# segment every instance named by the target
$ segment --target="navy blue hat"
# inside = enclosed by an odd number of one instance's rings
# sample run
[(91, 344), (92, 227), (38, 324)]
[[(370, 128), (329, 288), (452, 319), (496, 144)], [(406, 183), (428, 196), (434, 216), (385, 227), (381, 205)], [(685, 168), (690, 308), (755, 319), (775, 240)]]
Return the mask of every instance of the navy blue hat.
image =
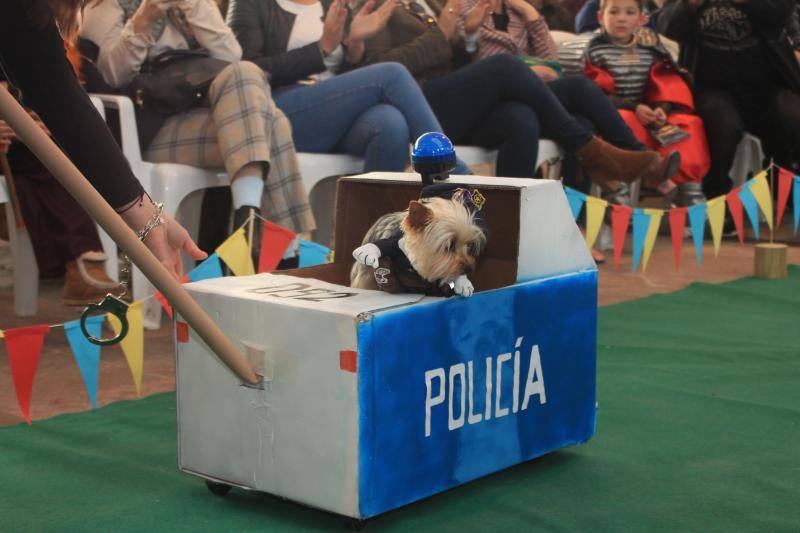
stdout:
[(463, 191), (462, 195), (463, 203), (474, 217), (473, 219), (476, 225), (480, 227), (484, 234), (488, 236), (488, 228), (482, 214), (482, 209), (485, 202), (485, 198), (478, 189), (467, 185), (454, 183), (441, 182), (423, 187), (420, 194), (420, 199), (437, 197), (445, 199), (452, 199), (453, 195), (458, 191)]

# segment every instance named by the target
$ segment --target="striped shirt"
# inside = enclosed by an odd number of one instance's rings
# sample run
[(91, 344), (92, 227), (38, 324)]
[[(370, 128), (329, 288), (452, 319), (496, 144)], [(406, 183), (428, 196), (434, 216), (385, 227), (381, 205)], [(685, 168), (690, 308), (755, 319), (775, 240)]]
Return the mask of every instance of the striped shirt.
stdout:
[(558, 50), (558, 59), (562, 66), (564, 75), (579, 74), (583, 74), (585, 65), (585, 55), (586, 49), (590, 41), (598, 35), (600, 31), (580, 34), (573, 39), (561, 43)]
[(657, 58), (654, 50), (636, 45), (626, 46), (609, 43), (597, 43), (588, 52), (588, 59), (591, 64), (605, 71), (611, 75), (615, 84), (615, 96), (625, 99), (629, 99), (637, 102), (643, 99), (646, 85), (649, 77), (651, 67)]

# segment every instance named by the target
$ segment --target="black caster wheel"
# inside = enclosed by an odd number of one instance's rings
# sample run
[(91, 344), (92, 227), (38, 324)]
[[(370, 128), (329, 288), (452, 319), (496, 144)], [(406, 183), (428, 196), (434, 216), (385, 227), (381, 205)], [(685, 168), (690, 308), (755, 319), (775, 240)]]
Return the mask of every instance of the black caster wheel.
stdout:
[(208, 480), (206, 480), (206, 485), (210, 492), (218, 496), (224, 496), (228, 494), (232, 488), (232, 486), (223, 483), (219, 483)]
[(348, 518), (345, 524), (346, 528), (353, 531), (360, 531), (364, 529), (366, 525), (366, 520), (357, 519), (353, 518)]

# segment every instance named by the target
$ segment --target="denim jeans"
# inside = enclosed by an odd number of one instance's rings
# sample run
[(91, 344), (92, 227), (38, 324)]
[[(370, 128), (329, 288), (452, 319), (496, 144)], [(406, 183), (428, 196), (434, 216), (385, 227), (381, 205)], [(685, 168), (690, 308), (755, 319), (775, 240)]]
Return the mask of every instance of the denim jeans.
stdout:
[[(366, 171), (404, 171), (408, 160), (409, 146), (420, 134), (433, 131), (442, 132), (442, 128), (416, 82), (403, 65), (396, 63), (381, 63), (351, 71), (313, 85), (276, 89), (272, 95), (278, 107), (286, 114), (292, 124), (294, 141), (298, 152), (344, 153), (364, 158)], [(466, 167), (462, 164), (455, 172), (463, 173)]]

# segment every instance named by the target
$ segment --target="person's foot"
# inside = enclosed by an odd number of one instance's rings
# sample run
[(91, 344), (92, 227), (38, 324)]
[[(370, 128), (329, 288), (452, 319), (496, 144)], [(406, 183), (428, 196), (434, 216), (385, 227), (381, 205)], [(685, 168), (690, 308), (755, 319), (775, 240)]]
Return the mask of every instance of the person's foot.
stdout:
[(643, 186), (647, 188), (656, 189), (663, 193), (668, 192), (664, 190), (664, 185), (679, 171), (681, 163), (681, 157), (679, 152), (672, 152), (663, 158), (659, 153), (659, 159), (652, 164), (645, 170), (641, 176)]
[(261, 219), (254, 215), (260, 215), (260, 210), (258, 207), (243, 205), (234, 211), (233, 228), (235, 230), (244, 225), (246, 239), (250, 234), (248, 225), (245, 225), (252, 213), (254, 217), (253, 224), (253, 229), (251, 247), (251, 252), (254, 268), (257, 272), (259, 259), (261, 242), (262, 230), (263, 225)]
[(125, 292), (124, 286), (110, 279), (105, 270), (106, 255), (101, 252), (87, 252), (75, 260), (67, 263), (64, 287), (62, 294), (62, 304), (69, 306), (85, 306), (92, 303), (98, 303), (108, 294), (119, 297)]
[(603, 191), (602, 198), (611, 204), (614, 204), (626, 206), (632, 206), (632, 201), (630, 187), (625, 183), (618, 183), (615, 189)]
[(702, 184), (695, 182), (679, 183), (667, 198), (671, 205), (675, 207), (689, 207), (706, 202), (707, 200), (702, 190)]
[(577, 151), (576, 155), (582, 167), (591, 177), (594, 182), (608, 189), (614, 188), (614, 182), (622, 182), (629, 183), (638, 179), (647, 173), (649, 184), (652, 179), (653, 174), (661, 169), (663, 174), (663, 159), (659, 153), (654, 151), (642, 151), (624, 150), (611, 145), (595, 135), (588, 143)]

